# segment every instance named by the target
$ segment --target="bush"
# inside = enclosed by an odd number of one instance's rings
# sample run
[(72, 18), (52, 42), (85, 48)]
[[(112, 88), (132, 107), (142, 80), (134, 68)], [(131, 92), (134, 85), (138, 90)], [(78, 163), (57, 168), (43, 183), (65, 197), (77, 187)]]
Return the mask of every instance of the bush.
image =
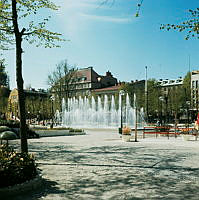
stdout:
[(10, 128), (19, 128), (20, 126), (20, 122), (19, 121), (11, 120), (0, 120), (0, 126), (6, 126)]
[(77, 129), (69, 128), (69, 132), (83, 132), (83, 130), (81, 129)]
[(0, 126), (0, 133), (6, 131), (10, 131), (10, 128), (6, 126)]
[(35, 162), (34, 157), (32, 154), (24, 153), (19, 153), (15, 152), (12, 148), (6, 145), (0, 145), (0, 188), (14, 185), (19, 184), (32, 179), (37, 175), (36, 165)]
[(122, 130), (122, 134), (125, 135), (131, 135), (131, 128), (129, 127), (124, 127)]
[(83, 132), (83, 130), (81, 129), (76, 129), (68, 127), (69, 128), (58, 127), (54, 127), (53, 130), (69, 130), (69, 132)]
[(165, 125), (161, 126), (157, 126), (155, 129), (156, 131), (161, 132), (169, 132), (170, 128), (172, 128), (172, 126), (168, 125)]

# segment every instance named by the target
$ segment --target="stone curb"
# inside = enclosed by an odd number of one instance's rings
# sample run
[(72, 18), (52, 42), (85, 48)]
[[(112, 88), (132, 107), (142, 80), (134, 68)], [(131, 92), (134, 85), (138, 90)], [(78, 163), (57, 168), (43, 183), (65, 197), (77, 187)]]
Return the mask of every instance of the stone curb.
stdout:
[(4, 187), (5, 188), (0, 188), (0, 195), (1, 199), (3, 197), (8, 197), (17, 195), (31, 191), (32, 191), (42, 186), (42, 182), (43, 182), (42, 176), (40, 172), (38, 172), (38, 173), (34, 179), (27, 181), (23, 183), (12, 186)]
[(82, 135), (86, 135), (86, 133), (84, 132), (63, 132), (59, 131), (61, 132), (55, 131), (36, 131), (37, 135), (38, 133), (40, 137), (48, 137), (63, 136), (69, 136)]

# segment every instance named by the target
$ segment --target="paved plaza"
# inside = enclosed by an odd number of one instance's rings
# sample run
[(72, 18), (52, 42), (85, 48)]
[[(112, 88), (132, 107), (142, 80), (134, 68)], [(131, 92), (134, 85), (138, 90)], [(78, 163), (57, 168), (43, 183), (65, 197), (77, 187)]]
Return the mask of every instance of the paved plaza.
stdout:
[(87, 135), (73, 136), (47, 137), (38, 139), (33, 139), (29, 140), (29, 151), (35, 154), (39, 169), (41, 168), (44, 180), (43, 187), (28, 194), (23, 194), (13, 199), (20, 200), (63, 200), (67, 199), (76, 200), (101, 200), (111, 199), (110, 200), (125, 199), (199, 199), (199, 141), (183, 141), (180, 137), (176, 138), (172, 137), (168, 140), (167, 137), (153, 137), (142, 139), (140, 137), (139, 142), (123, 142), (117, 132), (112, 130), (86, 130)]

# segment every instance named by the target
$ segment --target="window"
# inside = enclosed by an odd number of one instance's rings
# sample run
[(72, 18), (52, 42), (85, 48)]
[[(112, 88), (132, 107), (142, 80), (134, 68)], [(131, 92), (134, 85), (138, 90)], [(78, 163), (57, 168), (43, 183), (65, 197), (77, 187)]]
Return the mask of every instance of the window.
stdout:
[(195, 88), (195, 81), (192, 81), (192, 88)]

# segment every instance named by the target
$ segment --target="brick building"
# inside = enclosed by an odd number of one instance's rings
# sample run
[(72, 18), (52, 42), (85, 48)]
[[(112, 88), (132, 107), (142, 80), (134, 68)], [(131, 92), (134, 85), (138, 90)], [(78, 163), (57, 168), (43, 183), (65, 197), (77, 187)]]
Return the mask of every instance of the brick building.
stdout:
[(70, 96), (81, 96), (90, 95), (92, 90), (98, 89), (111, 87), (117, 85), (117, 79), (110, 73), (112, 72), (107, 71), (105, 75), (100, 75), (96, 72), (94, 71), (93, 67), (90, 67), (86, 68), (80, 69), (75, 73), (73, 81), (71, 82), (70, 89)]

